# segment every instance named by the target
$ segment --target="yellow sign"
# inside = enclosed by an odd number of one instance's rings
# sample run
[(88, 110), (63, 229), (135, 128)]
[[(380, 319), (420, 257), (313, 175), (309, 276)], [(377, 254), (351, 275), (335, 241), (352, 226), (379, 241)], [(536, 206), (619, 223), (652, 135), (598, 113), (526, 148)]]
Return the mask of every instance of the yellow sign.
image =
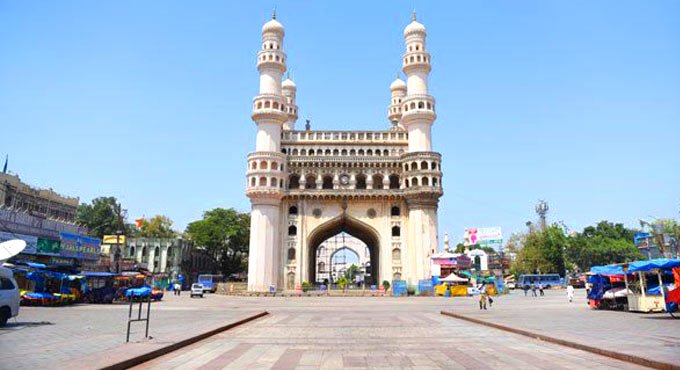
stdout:
[(119, 235), (121, 236), (115, 235), (104, 235), (103, 237), (102, 244), (126, 244), (126, 236), (124, 235)]

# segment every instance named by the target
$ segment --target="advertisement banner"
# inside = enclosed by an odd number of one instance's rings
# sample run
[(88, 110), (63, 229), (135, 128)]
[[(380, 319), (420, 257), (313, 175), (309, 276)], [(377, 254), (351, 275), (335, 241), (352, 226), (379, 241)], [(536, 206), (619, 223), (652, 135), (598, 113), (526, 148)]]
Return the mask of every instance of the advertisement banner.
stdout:
[(86, 260), (98, 260), (100, 256), (101, 242), (99, 239), (63, 232), (60, 233), (61, 241), (61, 250), (60, 255), (64, 257), (68, 257)]
[(37, 247), (37, 254), (53, 255), (58, 256), (61, 250), (61, 245), (60, 241), (51, 240), (40, 238), (38, 238)]
[(103, 237), (102, 244), (118, 244), (125, 245), (126, 243), (126, 236), (124, 235), (104, 235)]
[(0, 232), (0, 242), (4, 242), (10, 240), (19, 239), (25, 241), (26, 245), (25, 249), (20, 253), (24, 254), (36, 254), (37, 248), (38, 238), (33, 236), (28, 235), (11, 233), (5, 232)]
[(486, 228), (471, 228), (465, 229), (464, 239), (468, 245), (473, 245), (477, 244), (483, 246), (488, 246), (494, 248), (502, 246), (502, 234), (501, 227), (488, 227)]

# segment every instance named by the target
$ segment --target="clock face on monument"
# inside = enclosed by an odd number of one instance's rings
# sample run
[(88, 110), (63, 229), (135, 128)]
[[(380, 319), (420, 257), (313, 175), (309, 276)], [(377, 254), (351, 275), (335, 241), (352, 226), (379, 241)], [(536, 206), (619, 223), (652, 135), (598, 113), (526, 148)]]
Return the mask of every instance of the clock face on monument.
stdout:
[(341, 184), (344, 185), (348, 185), (350, 180), (349, 176), (346, 174), (342, 174), (339, 179)]

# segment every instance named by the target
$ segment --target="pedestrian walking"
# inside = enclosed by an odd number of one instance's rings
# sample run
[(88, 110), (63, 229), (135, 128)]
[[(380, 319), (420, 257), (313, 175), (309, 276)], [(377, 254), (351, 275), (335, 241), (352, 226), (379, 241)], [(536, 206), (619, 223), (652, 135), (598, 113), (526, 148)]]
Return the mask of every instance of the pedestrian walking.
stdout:
[(537, 287), (535, 283), (532, 283), (531, 286), (532, 296), (537, 297), (537, 292), (536, 294)]
[(567, 295), (569, 303), (571, 303), (573, 302), (574, 294), (574, 288), (571, 284), (567, 286)]
[(487, 310), (487, 298), (486, 287), (484, 286), (483, 285), (480, 289), (479, 306), (481, 311), (482, 310)]
[(524, 292), (524, 296), (528, 296), (527, 295), (529, 289), (529, 285), (528, 284), (524, 284), (522, 287), (522, 289)]
[(174, 286), (174, 290), (175, 294), (176, 295), (180, 296), (181, 294), (181, 284), (179, 282), (175, 282)]
[(543, 284), (541, 283), (538, 284), (538, 288), (539, 290), (540, 296), (544, 296), (544, 291)]

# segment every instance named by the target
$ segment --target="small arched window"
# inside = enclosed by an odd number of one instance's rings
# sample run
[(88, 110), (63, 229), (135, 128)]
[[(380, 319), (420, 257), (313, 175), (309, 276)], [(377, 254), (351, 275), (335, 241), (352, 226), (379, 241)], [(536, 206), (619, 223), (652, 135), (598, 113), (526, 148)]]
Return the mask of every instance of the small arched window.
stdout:
[(326, 149), (324, 154), (327, 156), (330, 156), (331, 155), (331, 151), (330, 149)]
[(405, 179), (405, 188), (409, 188), (410, 184), (409, 185), (409, 180), (407, 179)]
[(382, 189), (383, 187), (383, 176), (379, 174), (376, 174), (372, 176), (373, 184), (373, 189)]
[(356, 189), (365, 189), (367, 188), (366, 181), (366, 176), (363, 174), (358, 174), (356, 177)]
[(252, 169), (256, 170), (257, 168), (257, 162), (253, 161), (255, 162), (252, 162), (252, 166), (251, 164)]
[(315, 155), (315, 152), (312, 148), (311, 150), (310, 148), (309, 153), (310, 156)]
[(271, 165), (271, 170), (278, 170), (278, 163), (276, 162), (272, 162)]
[(266, 170), (268, 168), (267, 163), (266, 161), (261, 161), (260, 164), (260, 169), (262, 170)]
[(422, 185), (425, 186), (429, 186), (429, 178), (427, 177), (423, 177), (422, 180)]
[(288, 229), (288, 235), (291, 236), (296, 236), (297, 234), (297, 227), (294, 225), (290, 225)]
[(265, 177), (261, 177), (259, 180), (259, 186), (266, 186), (267, 182), (267, 179)]
[(409, 171), (409, 165), (407, 164), (404, 165), (404, 170), (407, 171)]
[(418, 179), (417, 177), (413, 177), (412, 180), (412, 186), (418, 186)]
[(424, 162), (421, 162), (421, 170), (427, 170), (428, 168), (429, 167), (427, 162), (426, 161), (422, 161)]
[(392, 207), (390, 212), (391, 216), (400, 216), (400, 209), (398, 206), (394, 206)]
[(367, 157), (368, 156), (372, 156), (373, 154), (373, 153), (372, 149), (368, 149), (366, 152)]
[(437, 187), (438, 185), (438, 178), (434, 177), (432, 180), (432, 186)]
[(392, 251), (392, 258), (393, 262), (399, 262), (401, 259), (401, 253), (399, 248), (394, 248)]
[(135, 257), (135, 247), (133, 246), (131, 246), (129, 250), (129, 256), (133, 258)]
[(323, 177), (322, 189), (333, 189), (333, 177), (329, 175), (327, 175)]
[(255, 177), (251, 177), (251, 186), (255, 186), (256, 185), (256, 181), (257, 181)]
[(389, 188), (392, 189), (399, 189), (400, 185), (400, 182), (399, 175), (395, 174), (393, 174), (389, 176)]
[(305, 185), (305, 189), (316, 189), (316, 176), (312, 175), (308, 175), (305, 179), (306, 181)]
[(393, 226), (391, 230), (391, 233), (392, 237), (399, 237), (400, 235), (400, 227), (398, 226)]
[(289, 189), (298, 189), (299, 187), (299, 179), (300, 179), (299, 175), (295, 174), (291, 174), (289, 178)]
[(436, 170), (437, 166), (436, 162), (432, 162), (431, 165), (431, 170)]
[(289, 207), (289, 212), (288, 210), (289, 215), (296, 215), (298, 214), (298, 210), (297, 206), (293, 205), (294, 206)]
[(414, 171), (418, 170), (418, 166), (417, 162), (412, 162), (411, 167), (412, 170)]
[(277, 179), (272, 177), (270, 180), (270, 186), (273, 187), (277, 187)]
[(288, 261), (292, 261), (296, 259), (295, 257), (296, 253), (295, 248), (292, 248), (292, 247), (288, 249), (287, 256)]
[(346, 149), (344, 149), (341, 151), (341, 155), (343, 156), (346, 156), (348, 153)]
[(363, 149), (359, 149), (358, 154), (359, 156), (363, 156), (365, 153)]

